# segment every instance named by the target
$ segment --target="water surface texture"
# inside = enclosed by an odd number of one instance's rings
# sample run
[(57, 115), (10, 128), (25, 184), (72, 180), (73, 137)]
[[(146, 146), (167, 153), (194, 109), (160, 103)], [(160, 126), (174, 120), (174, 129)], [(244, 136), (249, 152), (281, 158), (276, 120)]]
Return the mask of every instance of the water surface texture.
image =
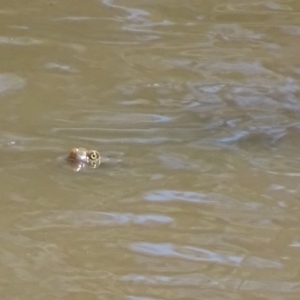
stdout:
[[(300, 94), (299, 89), (300, 1), (296, 0), (187, 0), (160, 1), (156, 0), (71, 0), (19, 1), (3, 0), (0, 6), (0, 179), (1, 201), (0, 224), (0, 298), (4, 300), (100, 300), (104, 299), (151, 300), (298, 300), (300, 293), (300, 196)], [(73, 172), (62, 159), (72, 147), (85, 147), (99, 150), (108, 161), (99, 168)]]

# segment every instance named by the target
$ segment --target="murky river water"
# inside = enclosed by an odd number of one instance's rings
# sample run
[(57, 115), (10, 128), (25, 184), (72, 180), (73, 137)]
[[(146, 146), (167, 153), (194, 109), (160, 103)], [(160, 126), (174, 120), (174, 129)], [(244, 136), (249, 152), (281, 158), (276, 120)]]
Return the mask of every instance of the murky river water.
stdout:
[[(4, 0), (0, 7), (0, 105), (0, 186), (1, 190), (0, 235), (0, 298), (7, 300), (61, 299), (66, 300), (93, 299), (166, 300), (182, 299), (243, 300), (266, 300), (299, 299), (300, 291), (299, 261), (300, 249), (300, 109), (299, 88), (300, 2), (296, 0), (220, 1), (189, 0), (159, 1), (155, 0), (43, 1), (18, 1)], [(72, 172), (61, 158), (75, 145), (95, 149), (111, 160), (99, 168)]]

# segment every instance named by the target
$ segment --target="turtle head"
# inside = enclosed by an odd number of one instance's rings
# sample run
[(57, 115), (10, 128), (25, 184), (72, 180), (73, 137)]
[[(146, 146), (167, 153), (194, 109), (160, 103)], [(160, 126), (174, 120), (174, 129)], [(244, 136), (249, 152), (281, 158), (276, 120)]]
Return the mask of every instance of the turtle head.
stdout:
[(71, 160), (71, 161), (92, 166), (94, 168), (98, 167), (100, 165), (101, 161), (101, 157), (99, 152), (95, 150), (88, 150), (85, 148), (73, 148), (69, 153), (67, 159)]

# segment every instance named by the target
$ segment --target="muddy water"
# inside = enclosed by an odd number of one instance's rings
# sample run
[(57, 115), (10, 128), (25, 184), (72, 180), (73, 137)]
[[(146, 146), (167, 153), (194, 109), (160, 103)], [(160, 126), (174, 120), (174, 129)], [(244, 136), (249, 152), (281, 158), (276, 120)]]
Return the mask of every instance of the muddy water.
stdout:
[[(197, 299), (264, 300), (299, 299), (300, 206), (299, 202), (300, 156), (299, 46), (300, 42), (299, 1), (220, 1), (155, 1), (120, 0), (84, 1), (11, 1), (1, 2), (0, 17), (1, 30), (0, 41), (0, 178), (1, 200), (0, 225), (0, 299), (18, 300), (49, 299), (121, 299), (138, 300)], [(73, 146), (83, 146), (99, 150), (109, 161), (98, 169), (72, 172), (62, 159)]]

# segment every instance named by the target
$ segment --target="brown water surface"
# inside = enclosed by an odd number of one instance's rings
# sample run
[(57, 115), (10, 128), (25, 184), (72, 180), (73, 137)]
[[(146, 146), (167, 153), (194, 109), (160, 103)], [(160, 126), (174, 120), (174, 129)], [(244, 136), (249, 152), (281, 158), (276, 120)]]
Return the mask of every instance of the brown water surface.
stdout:
[[(300, 2), (296, 0), (226, 0), (203, 1), (113, 0), (84, 1), (74, 0), (19, 1), (3, 0), (0, 6), (0, 184), (1, 194), (0, 233), (0, 299), (9, 300), (91, 300), (110, 299), (147, 300), (207, 299), (216, 300), (298, 300), (300, 292), (300, 94), (299, 90)], [(81, 172), (72, 172), (62, 159), (72, 147), (85, 147), (98, 150), (110, 161), (97, 169), (85, 169)]]

